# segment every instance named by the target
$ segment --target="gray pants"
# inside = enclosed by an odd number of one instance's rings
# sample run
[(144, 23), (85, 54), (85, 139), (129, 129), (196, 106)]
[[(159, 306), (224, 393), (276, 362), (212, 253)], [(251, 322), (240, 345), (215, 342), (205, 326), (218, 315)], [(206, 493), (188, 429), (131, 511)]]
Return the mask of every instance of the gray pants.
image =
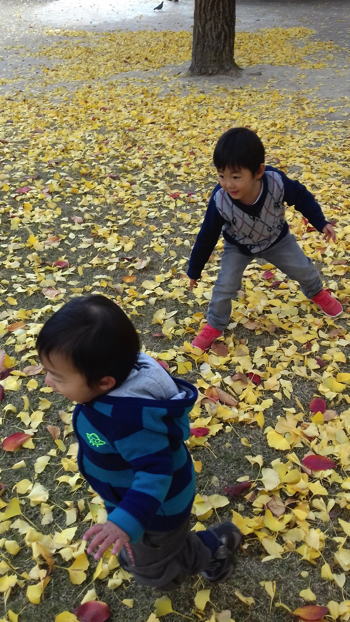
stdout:
[(189, 531), (189, 519), (175, 530), (168, 532), (162, 532), (146, 531), (138, 542), (130, 545), (124, 546), (118, 557), (121, 566), (133, 575), (137, 583), (167, 590), (175, 590), (183, 583), (188, 576), (195, 575), (208, 568), (212, 555), (210, 550), (196, 533)]
[(302, 291), (307, 298), (314, 298), (323, 288), (319, 273), (310, 259), (304, 253), (297, 243), (294, 235), (288, 233), (281, 241), (274, 246), (250, 256), (242, 255), (238, 247), (225, 241), (224, 250), (221, 262), (221, 268), (214, 286), (207, 316), (207, 321), (209, 325), (221, 331), (225, 330), (230, 320), (232, 304), (231, 300), (236, 297), (238, 291), (241, 287), (241, 282), (244, 270), (249, 263), (255, 258), (262, 258), (273, 264), (291, 279), (299, 282)]

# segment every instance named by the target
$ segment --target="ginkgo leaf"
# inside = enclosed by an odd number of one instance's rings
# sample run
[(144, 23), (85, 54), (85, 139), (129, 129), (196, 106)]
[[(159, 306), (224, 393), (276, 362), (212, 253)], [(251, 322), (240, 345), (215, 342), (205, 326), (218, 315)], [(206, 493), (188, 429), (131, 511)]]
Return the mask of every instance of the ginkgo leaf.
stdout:
[(310, 601), (316, 600), (316, 595), (312, 592), (310, 588), (303, 590), (299, 593), (299, 596), (305, 600)]
[(204, 611), (206, 605), (210, 600), (210, 589), (203, 589), (205, 590), (201, 590), (196, 593), (194, 601), (195, 605), (200, 611)]
[(241, 601), (250, 607), (250, 606), (255, 605), (255, 601), (253, 597), (247, 597), (242, 594), (240, 590), (236, 590), (234, 593)]
[(338, 519), (338, 521), (340, 524), (343, 530), (346, 534), (348, 536), (350, 536), (350, 522), (347, 522), (341, 519)]
[(12, 575), (5, 574), (4, 576), (0, 578), (0, 593), (5, 593), (11, 588), (15, 586), (17, 582), (17, 578), (16, 574)]
[(268, 432), (267, 437), (268, 445), (276, 449), (283, 450), (289, 450), (291, 447), (289, 442), (282, 435), (278, 434), (275, 430), (270, 430), (272, 431)]
[(56, 622), (78, 622), (78, 618), (72, 613), (67, 611), (64, 611), (56, 616), (55, 621)]
[(262, 471), (262, 476), (261, 480), (266, 490), (273, 490), (278, 487), (280, 483), (280, 479), (278, 473), (273, 469), (267, 468), (263, 468)]
[(229, 504), (229, 500), (225, 497), (221, 495), (215, 494), (208, 496), (208, 500), (212, 507), (215, 509), (219, 508), (224, 507)]
[(168, 614), (173, 612), (172, 604), (170, 599), (166, 596), (162, 596), (155, 601), (154, 605), (156, 610), (155, 613), (157, 617), (161, 617)]
[[(80, 585), (86, 578), (86, 573), (84, 572), (89, 566), (89, 562), (87, 557), (85, 553), (82, 553), (76, 558), (74, 562), (67, 570), (68, 570), (71, 582), (75, 585)], [(79, 617), (77, 611), (74, 609), (74, 613)]]
[(20, 505), (19, 500), (15, 497), (10, 500), (10, 501), (5, 510), (3, 518), (5, 520), (7, 520), (14, 517), (19, 515), (22, 514)]
[(32, 586), (28, 586), (27, 591), (27, 597), (30, 602), (34, 604), (40, 604), (45, 589), (50, 580), (50, 577), (45, 577), (43, 580), (36, 584)]

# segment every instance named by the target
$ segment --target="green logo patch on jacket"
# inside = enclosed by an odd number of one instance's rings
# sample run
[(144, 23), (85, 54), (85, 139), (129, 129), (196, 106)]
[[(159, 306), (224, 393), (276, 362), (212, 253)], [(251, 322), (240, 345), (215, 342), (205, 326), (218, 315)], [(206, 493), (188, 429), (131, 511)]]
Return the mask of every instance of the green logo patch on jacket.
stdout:
[(86, 433), (87, 438), (90, 444), (93, 446), (98, 447), (107, 444), (106, 442), (99, 438), (97, 434), (93, 433)]

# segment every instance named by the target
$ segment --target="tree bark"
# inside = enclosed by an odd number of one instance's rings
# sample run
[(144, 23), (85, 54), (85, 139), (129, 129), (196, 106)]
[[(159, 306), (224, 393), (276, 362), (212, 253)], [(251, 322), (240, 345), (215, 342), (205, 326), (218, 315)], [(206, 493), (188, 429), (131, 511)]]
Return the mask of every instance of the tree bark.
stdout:
[(207, 74), (230, 73), (239, 69), (234, 61), (234, 48), (236, 13), (236, 0), (195, 0), (193, 40), (192, 51), (192, 60), (189, 72), (196, 75)]

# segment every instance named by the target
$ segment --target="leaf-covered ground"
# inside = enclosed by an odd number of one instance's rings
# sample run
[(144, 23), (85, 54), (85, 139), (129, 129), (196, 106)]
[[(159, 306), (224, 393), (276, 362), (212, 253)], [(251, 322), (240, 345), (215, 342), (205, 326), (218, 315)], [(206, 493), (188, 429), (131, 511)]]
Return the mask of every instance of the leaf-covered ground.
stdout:
[[(175, 611), (191, 620), (229, 622), (297, 619), (288, 612), (309, 604), (328, 606), (329, 619), (350, 620), (346, 578), (350, 565), (350, 551), (346, 539), (350, 532), (350, 446), (349, 283), (350, 202), (348, 100), (331, 104), (313, 92), (277, 90), (271, 82), (262, 87), (202, 84), (167, 71), (152, 71), (190, 59), (190, 33), (56, 33), (39, 55), (43, 63), (40, 74), (27, 75), (29, 91), (12, 91), (0, 98), (1, 334), (1, 438), (23, 432), (31, 437), (14, 453), (1, 452), (0, 547), (0, 588), (4, 604), (4, 621), (52, 620), (86, 600), (99, 599), (109, 604), (113, 620), (154, 621), (166, 613), (169, 622), (179, 619)], [(71, 424), (72, 405), (45, 386), (35, 349), (35, 339), (43, 322), (71, 296), (99, 292), (117, 301), (133, 319), (146, 351), (169, 367), (170, 372), (197, 384), (201, 396), (191, 415), (194, 432), (189, 442), (198, 478), (198, 493), (192, 514), (195, 530), (231, 516), (246, 536), (235, 576), (225, 585), (212, 588), (197, 576), (155, 605), (160, 593), (135, 585), (119, 567), (115, 556), (106, 556), (97, 564), (85, 555), (81, 536), (91, 523), (106, 518), (100, 501), (81, 479), (76, 465), (76, 445)], [(223, 338), (205, 355), (189, 346), (203, 319), (219, 267), (222, 241), (218, 245), (195, 291), (189, 293), (186, 272), (189, 255), (216, 177), (211, 162), (213, 147), (220, 134), (234, 124), (256, 128), (266, 147), (268, 162), (308, 185), (337, 229), (338, 244), (328, 246), (300, 215), (288, 209), (288, 220), (303, 249), (316, 262), (329, 289), (342, 301), (346, 312), (335, 321), (322, 315), (302, 294), (298, 286), (269, 264), (252, 262), (245, 273), (240, 298), (233, 302), (231, 323)], [(240, 66), (247, 67), (264, 58), (269, 65), (289, 64), (308, 72), (332, 65), (346, 74), (346, 66), (335, 64), (339, 51), (335, 43), (318, 41), (309, 30), (292, 28), (238, 34), (236, 55)], [(333, 459), (334, 467), (317, 472), (301, 462), (308, 453)], [(57, 618), (57, 622), (76, 619), (66, 615)]]

